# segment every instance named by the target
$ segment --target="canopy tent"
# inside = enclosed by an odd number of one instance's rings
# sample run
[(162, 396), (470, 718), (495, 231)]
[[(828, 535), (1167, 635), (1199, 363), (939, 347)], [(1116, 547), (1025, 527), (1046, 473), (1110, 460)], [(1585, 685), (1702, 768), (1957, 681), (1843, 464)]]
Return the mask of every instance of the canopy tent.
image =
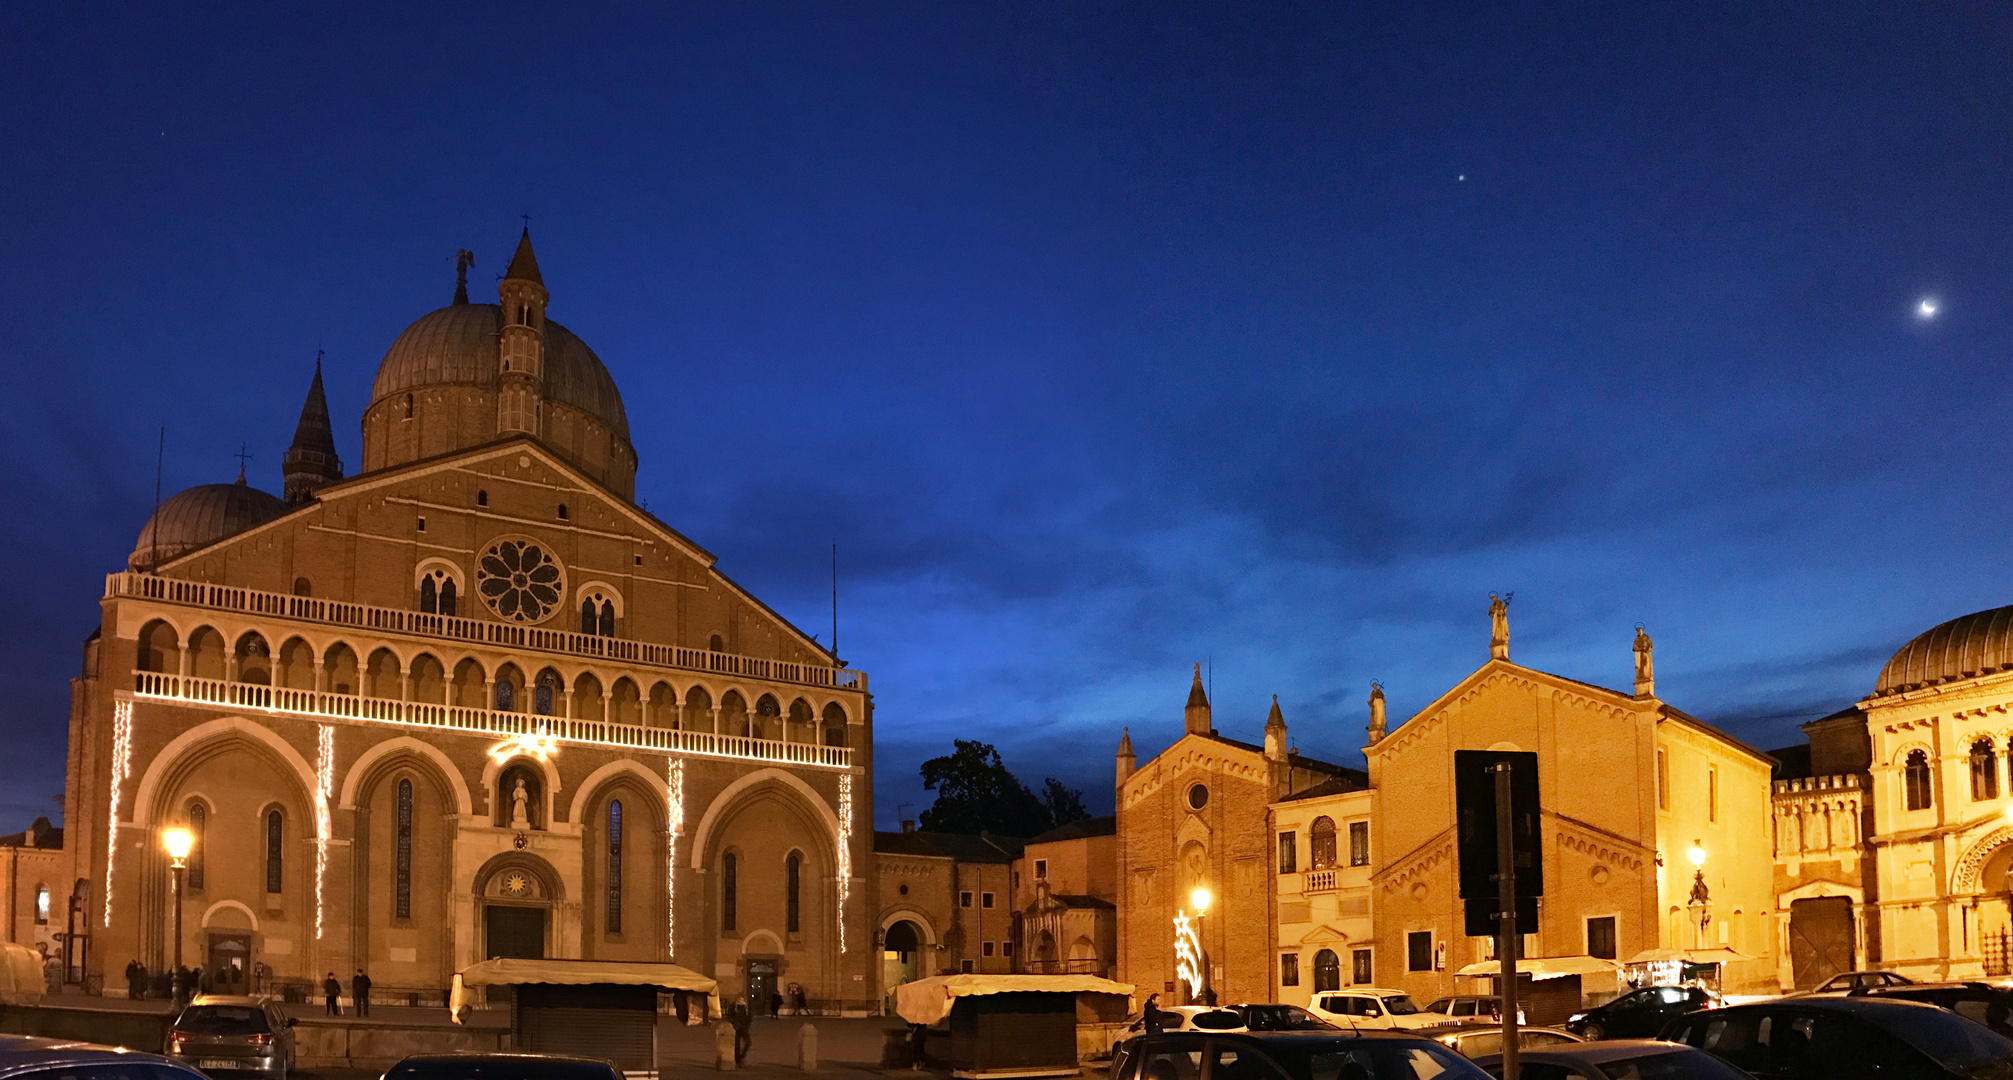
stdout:
[(717, 981), (672, 963), (505, 958), (496, 958), (472, 965), (453, 977), (449, 1006), (451, 1015), (460, 1023), (461, 1008), (470, 1001), (467, 987), (535, 984), (576, 986), (597, 985), (647, 986), (707, 995), (709, 1016), (722, 1015)]
[(1721, 964), (1755, 959), (1725, 946), (1700, 949), (1648, 949), (1636, 954), (1627, 962), (1631, 965), (1658, 963), (1681, 963), (1695, 965)]
[(930, 977), (899, 985), (895, 989), (897, 1014), (906, 1022), (933, 1026), (949, 1017), (957, 998), (1010, 993), (1041, 992), (1064, 993), (1101, 993), (1131, 996), (1134, 985), (1086, 975), (1018, 975), (973, 973)]
[(43, 954), (35, 948), (20, 943), (6, 942), (0, 944), (0, 1004), (13, 1005), (34, 1005), (42, 1001), (46, 988)]
[[(1518, 975), (1527, 975), (1533, 982), (1570, 976), (1618, 972), (1622, 966), (1615, 961), (1585, 955), (1560, 957), (1523, 958), (1517, 962)], [(1459, 969), (1455, 974), (1461, 977), (1495, 977), (1501, 975), (1502, 965), (1500, 961), (1490, 960), (1471, 964)]]

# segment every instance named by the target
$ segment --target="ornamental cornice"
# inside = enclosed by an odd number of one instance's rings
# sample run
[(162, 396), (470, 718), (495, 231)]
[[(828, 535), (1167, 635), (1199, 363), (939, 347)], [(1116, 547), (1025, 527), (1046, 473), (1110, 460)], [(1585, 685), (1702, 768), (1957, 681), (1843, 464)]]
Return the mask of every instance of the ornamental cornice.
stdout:
[[(1487, 691), (1504, 686), (1532, 692), (1549, 688), (1552, 702), (1567, 704), (1594, 714), (1617, 720), (1626, 719), (1635, 712), (1631, 702), (1617, 693), (1594, 687), (1579, 688), (1556, 680), (1547, 673), (1517, 667), (1508, 663), (1492, 661), (1486, 675), (1472, 676), (1469, 685), (1459, 687), (1395, 730), (1384, 740), (1370, 748), (1382, 755), (1403, 753), (1445, 723), (1453, 711), (1466, 705)], [(1599, 693), (1615, 693), (1617, 701), (1601, 700)]]
[(1566, 827), (1562, 824), (1555, 833), (1555, 842), (1558, 847), (1569, 850), (1613, 867), (1631, 872), (1640, 872), (1649, 860), (1640, 845), (1618, 844), (1607, 838), (1583, 833)]
[(2013, 826), (2001, 825), (1972, 843), (1958, 861), (1951, 875), (1951, 890), (1954, 895), (1973, 895), (1983, 892), (1981, 877), (1983, 867), (1990, 857), (2009, 842), (2013, 842)]
[(1126, 779), (1121, 805), (1129, 810), (1187, 771), (1199, 769), (1264, 784), (1268, 778), (1265, 762), (1261, 755), (1213, 743), (1197, 737), (1187, 736)]
[(1455, 846), (1451, 838), (1427, 851), (1415, 855), (1406, 863), (1388, 874), (1380, 876), (1379, 881), (1385, 893), (1392, 893), (1417, 881), (1436, 871), (1453, 857)]
[(1373, 869), (1372, 881), (1382, 881), (1390, 877), (1405, 874), (1417, 861), (1428, 858), (1432, 852), (1444, 848), (1450, 850), (1455, 836), (1455, 829), (1450, 825), (1427, 838), (1410, 851), (1393, 860), (1380, 869)]
[(1867, 696), (1858, 702), (1858, 707), (1867, 712), (1871, 721), (1875, 712), (1903, 710), (1914, 707), (1940, 706), (1946, 703), (1960, 703), (1985, 699), (2006, 699), (2013, 696), (2013, 672), (1999, 671), (1980, 675), (1965, 679), (1919, 687), (1908, 690)]

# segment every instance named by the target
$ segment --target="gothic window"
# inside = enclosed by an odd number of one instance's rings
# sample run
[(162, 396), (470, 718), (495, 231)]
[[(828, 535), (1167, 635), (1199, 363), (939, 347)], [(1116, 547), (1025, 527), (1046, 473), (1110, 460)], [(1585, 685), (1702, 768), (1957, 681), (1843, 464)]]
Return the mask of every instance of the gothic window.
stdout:
[(592, 598), (582, 600), (581, 604), (580, 621), (580, 633), (587, 635), (592, 635), (596, 633), (598, 623), (596, 607)]
[(279, 895), (283, 890), (284, 868), (283, 814), (278, 808), (270, 809), (266, 816), (266, 893)]
[(1316, 993), (1339, 990), (1341, 985), (1339, 958), (1336, 953), (1328, 949), (1322, 949), (1317, 952), (1314, 959), (1314, 989)]
[(413, 786), (410, 779), (402, 778), (398, 782), (396, 794), (397, 799), (395, 829), (395, 887), (394, 910), (395, 918), (406, 919), (411, 917), (412, 824), (413, 814)]
[(606, 873), (607, 889), (607, 930), (611, 933), (620, 933), (622, 929), (622, 892), (623, 886), (622, 871), (623, 807), (619, 799), (609, 803), (607, 823), (608, 857)]
[(438, 601), (435, 576), (429, 575), (421, 581), (419, 604), (422, 613), (436, 613)]
[(732, 932), (736, 930), (737, 900), (737, 855), (731, 852), (724, 855), (722, 869), (722, 888), (721, 923), (723, 931)]
[(442, 582), (439, 592), (439, 613), (448, 616), (456, 616), (457, 598), (457, 587), (455, 581), (451, 578), (447, 578)]
[(557, 691), (555, 676), (548, 672), (541, 675), (535, 688), (533, 700), (533, 712), (539, 715), (552, 715)]
[(192, 802), (188, 807), (186, 816), (192, 841), (188, 858), (185, 881), (190, 891), (203, 891), (205, 887), (204, 862), (204, 843), (207, 820), (207, 808), (202, 802)]
[(452, 616), (456, 614), (457, 585), (445, 569), (433, 569), (422, 578), (419, 589), (419, 610), (424, 613)]
[(1337, 840), (1335, 823), (1327, 816), (1316, 817), (1309, 830), (1311, 869), (1326, 869), (1334, 867), (1337, 861)]
[(600, 609), (598, 623), (598, 632), (600, 636), (609, 637), (615, 636), (615, 611), (612, 602), (603, 599)]
[(514, 710), (514, 693), (512, 684), (507, 681), (500, 680), (495, 683), (495, 710), (507, 712)]
[(801, 859), (795, 851), (786, 858), (786, 932), (797, 933), (801, 932), (800, 883)]
[(1904, 768), (1905, 803), (1908, 810), (1922, 810), (1930, 808), (1932, 804), (1930, 771), (1926, 751), (1914, 750), (1906, 756)]
[(1972, 744), (1969, 760), (1970, 768), (1971, 795), (1974, 801), (1995, 800), (1999, 793), (1997, 759), (1993, 743), (1988, 739), (1979, 739)]

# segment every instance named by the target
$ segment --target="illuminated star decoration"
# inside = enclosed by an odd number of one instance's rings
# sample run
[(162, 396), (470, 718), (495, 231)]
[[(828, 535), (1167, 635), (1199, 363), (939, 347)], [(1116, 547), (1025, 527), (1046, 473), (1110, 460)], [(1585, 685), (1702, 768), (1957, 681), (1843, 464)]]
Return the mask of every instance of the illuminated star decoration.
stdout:
[(1199, 939), (1192, 921), (1186, 914), (1177, 914), (1174, 919), (1175, 935), (1175, 952), (1177, 977), (1188, 984), (1190, 996), (1201, 993), (1201, 961)]
[(1934, 318), (1939, 310), (1939, 303), (1933, 298), (1926, 297), (1920, 300), (1916, 308), (1916, 314), (1918, 319), (1926, 321)]
[(542, 724), (538, 730), (514, 736), (494, 745), (488, 752), (493, 760), (500, 763), (519, 754), (529, 755), (542, 763), (558, 753), (557, 741)]

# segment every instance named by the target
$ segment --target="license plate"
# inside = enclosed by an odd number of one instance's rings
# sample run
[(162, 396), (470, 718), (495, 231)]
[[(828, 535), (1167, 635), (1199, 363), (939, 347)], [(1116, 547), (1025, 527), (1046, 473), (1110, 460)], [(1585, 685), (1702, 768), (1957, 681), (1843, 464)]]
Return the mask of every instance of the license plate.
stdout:
[(237, 1069), (243, 1067), (243, 1063), (232, 1059), (200, 1059), (195, 1063), (198, 1069)]

